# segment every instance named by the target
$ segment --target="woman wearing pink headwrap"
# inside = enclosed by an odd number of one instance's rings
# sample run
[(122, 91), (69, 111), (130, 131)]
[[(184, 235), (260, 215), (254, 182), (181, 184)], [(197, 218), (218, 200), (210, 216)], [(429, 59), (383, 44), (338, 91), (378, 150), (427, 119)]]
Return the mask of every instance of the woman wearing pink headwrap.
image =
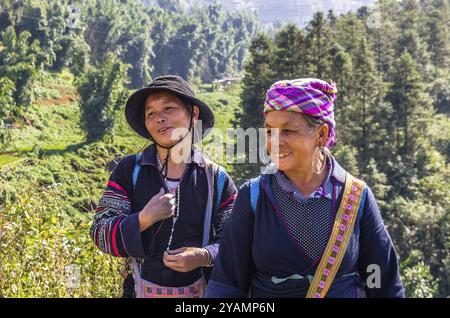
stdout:
[(229, 221), (221, 241), (221, 246), (207, 291), (206, 297), (305, 297), (312, 298), (335, 297), (405, 297), (399, 273), (397, 256), (391, 239), (383, 223), (378, 206), (371, 190), (364, 182), (352, 176), (337, 163), (330, 150), (335, 140), (335, 123), (333, 109), (337, 91), (334, 83), (310, 78), (299, 79), (279, 81), (273, 84), (267, 92), (264, 110), (267, 139), (267, 148), (278, 170), (273, 174), (263, 174), (241, 186)]

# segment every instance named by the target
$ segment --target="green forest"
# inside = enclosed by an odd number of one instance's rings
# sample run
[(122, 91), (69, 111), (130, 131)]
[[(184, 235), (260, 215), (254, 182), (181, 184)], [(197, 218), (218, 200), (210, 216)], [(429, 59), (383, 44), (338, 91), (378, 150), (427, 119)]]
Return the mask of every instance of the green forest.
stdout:
[[(196, 7), (189, 11), (182, 10), (178, 1), (158, 1), (159, 5), (149, 7), (136, 0), (79, 0), (75, 1), (39, 0), (0, 0), (0, 297), (121, 297), (123, 260), (103, 254), (95, 246), (88, 234), (94, 212), (114, 165), (123, 156), (141, 151), (149, 142), (134, 133), (125, 121), (123, 109), (129, 94), (161, 74), (178, 74), (194, 85), (197, 96), (213, 108), (218, 129), (263, 127), (262, 107), (267, 89), (275, 80), (312, 77), (336, 81), (338, 92), (335, 108), (337, 136), (333, 154), (344, 168), (365, 181), (373, 191), (400, 258), (402, 280), (408, 297), (450, 297), (450, 0), (381, 0), (374, 6), (340, 15), (331, 12), (317, 13), (303, 30), (293, 24), (264, 29), (255, 14), (244, 12), (227, 12), (218, 4)], [(258, 174), (260, 165), (220, 162), (226, 168), (237, 185)], [(203, 143), (218, 142), (208, 137)]]

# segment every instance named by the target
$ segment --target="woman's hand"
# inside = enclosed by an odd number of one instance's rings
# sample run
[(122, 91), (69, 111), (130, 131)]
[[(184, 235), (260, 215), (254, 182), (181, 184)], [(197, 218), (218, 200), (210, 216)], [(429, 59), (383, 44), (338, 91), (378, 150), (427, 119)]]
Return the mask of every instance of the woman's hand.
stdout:
[(175, 210), (175, 198), (173, 194), (169, 193), (165, 193), (164, 189), (162, 187), (159, 193), (152, 197), (143, 209), (139, 214), (140, 231), (143, 231), (158, 221), (172, 217)]
[(206, 266), (208, 262), (210, 256), (208, 254), (210, 253), (205, 249), (201, 248), (189, 247), (184, 247), (176, 250), (164, 252), (163, 259), (164, 264), (168, 267), (176, 271), (181, 272), (188, 272), (193, 270), (199, 267)]

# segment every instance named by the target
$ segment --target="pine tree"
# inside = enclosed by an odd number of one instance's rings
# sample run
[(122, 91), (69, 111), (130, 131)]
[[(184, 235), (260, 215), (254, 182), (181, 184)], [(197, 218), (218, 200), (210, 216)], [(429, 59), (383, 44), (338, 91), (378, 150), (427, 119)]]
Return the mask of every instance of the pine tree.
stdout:
[[(356, 108), (352, 121), (360, 123), (354, 127), (352, 136), (357, 136), (354, 143), (358, 147), (360, 155), (360, 164), (364, 165), (368, 163), (369, 156), (369, 146), (371, 143), (371, 135), (374, 133), (371, 129), (373, 121), (373, 104), (377, 96), (379, 87), (378, 79), (375, 68), (373, 56), (366, 39), (362, 38), (357, 45), (353, 58), (353, 74), (352, 74), (354, 105)], [(347, 116), (352, 117), (351, 112)]]
[(448, 1), (436, 0), (431, 2), (433, 4), (422, 9), (427, 11), (426, 20), (424, 28), (424, 34), (426, 38), (428, 46), (427, 49), (430, 53), (430, 61), (436, 68), (443, 69), (450, 67), (450, 34), (449, 30), (450, 24), (450, 5)]
[(419, 161), (418, 157), (421, 151), (427, 151), (422, 146), (421, 139), (427, 139), (428, 135), (428, 122), (433, 112), (427, 95), (425, 91), (419, 74), (416, 68), (416, 64), (410, 54), (405, 50), (395, 63), (392, 76), (393, 83), (386, 97), (391, 104), (395, 115), (393, 118), (395, 129), (392, 133), (394, 134), (397, 158), (391, 176), (396, 178), (397, 189), (409, 192), (411, 183), (415, 178), (419, 177), (417, 169), (425, 163)]
[(419, 74), (417, 71), (416, 64), (411, 55), (405, 50), (396, 61), (393, 70), (393, 84), (388, 94), (387, 98), (391, 103), (396, 113), (397, 119), (396, 123), (399, 130), (397, 133), (399, 154), (403, 156), (407, 156), (413, 153), (416, 149), (415, 139), (424, 132), (426, 112), (432, 111), (424, 91), (424, 88)]
[[(396, 7), (397, 3), (386, 3), (386, 1), (380, 1), (378, 8), (376, 8), (379, 19), (369, 26), (367, 28), (367, 33), (369, 37), (375, 60), (377, 71), (380, 78), (384, 81), (390, 81), (389, 75), (390, 77), (389, 69), (395, 58), (395, 51), (394, 46), (397, 35), (397, 29), (391, 18), (392, 9)], [(371, 14), (375, 14), (375, 10), (374, 12)]]
[(306, 28), (307, 33), (306, 38), (307, 54), (308, 52), (307, 59), (308, 73), (303, 77), (310, 77), (323, 78), (324, 75), (330, 73), (330, 61), (327, 48), (332, 41), (332, 34), (329, 29), (327, 22), (322, 12), (317, 12)]
[(305, 56), (306, 51), (305, 42), (305, 35), (303, 31), (299, 29), (294, 25), (290, 24), (285, 27), (276, 34), (274, 41), (275, 51), (274, 50), (273, 69), (278, 78), (293, 79), (303, 77), (307, 72)]
[(268, 37), (263, 34), (259, 34), (252, 40), (249, 51), (250, 55), (245, 67), (245, 76), (243, 80), (243, 89), (241, 98), (243, 105), (243, 112), (241, 120), (241, 127), (245, 128), (252, 127), (261, 127), (263, 122), (262, 110), (266, 91), (272, 83), (274, 76), (272, 68), (271, 70), (272, 61), (273, 45)]
[[(252, 41), (249, 50), (249, 57), (244, 67), (245, 75), (242, 84), (243, 88), (241, 98), (243, 108), (241, 113), (236, 114), (237, 120), (235, 124), (245, 130), (249, 128), (257, 129), (263, 126), (263, 108), (266, 92), (270, 87), (273, 82), (274, 75), (271, 67), (272, 63), (273, 45), (270, 39), (264, 34), (258, 34)], [(250, 163), (246, 164), (240, 164), (238, 163), (235, 168), (238, 172), (240, 178), (245, 179), (260, 174), (259, 164)], [(249, 159), (259, 157), (258, 150), (248, 146), (246, 153)]]
[(326, 77), (332, 79), (336, 84), (338, 92), (337, 99), (334, 104), (335, 119), (338, 124), (336, 130), (337, 137), (336, 142), (340, 144), (340, 140), (346, 142), (350, 142), (352, 139), (350, 126), (345, 124), (348, 112), (346, 111), (351, 107), (352, 79), (352, 61), (350, 56), (340, 44), (336, 43), (330, 48), (329, 52), (331, 61), (330, 75)]
[(333, 34), (334, 40), (338, 43), (344, 48), (347, 53), (352, 54), (358, 43), (359, 39), (363, 38), (366, 34), (366, 30), (363, 21), (359, 18), (353, 13), (348, 13), (348, 14), (341, 16), (337, 22), (335, 28), (331, 31)]

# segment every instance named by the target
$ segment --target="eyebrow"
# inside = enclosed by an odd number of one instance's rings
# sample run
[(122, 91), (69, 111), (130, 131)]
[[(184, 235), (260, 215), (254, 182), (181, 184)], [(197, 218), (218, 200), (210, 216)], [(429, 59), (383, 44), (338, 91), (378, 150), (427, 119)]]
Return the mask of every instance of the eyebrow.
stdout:
[[(274, 128), (276, 129), (280, 127), (273, 127), (269, 124), (265, 123), (264, 126), (267, 128)], [(285, 127), (289, 125), (289, 123), (285, 123), (281, 125), (281, 127)]]

